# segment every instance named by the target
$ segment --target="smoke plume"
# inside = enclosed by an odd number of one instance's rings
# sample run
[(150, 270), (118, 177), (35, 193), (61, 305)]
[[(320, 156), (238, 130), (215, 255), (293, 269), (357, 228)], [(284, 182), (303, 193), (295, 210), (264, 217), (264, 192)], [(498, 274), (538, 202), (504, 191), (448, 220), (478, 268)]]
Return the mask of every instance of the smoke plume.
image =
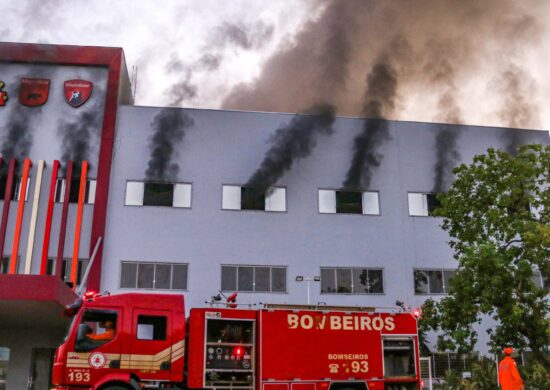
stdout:
[(149, 142), (150, 158), (148, 162), (148, 166), (145, 172), (145, 177), (147, 181), (174, 181), (177, 177), (179, 170), (179, 165), (174, 160), (176, 156), (176, 151), (175, 147), (181, 142), (185, 134), (185, 130), (194, 125), (194, 120), (185, 113), (177, 109), (163, 109), (155, 116), (151, 125), (153, 133), (149, 138)]
[[(377, 61), (383, 54), (392, 59), (393, 53), (389, 49), (395, 36), (405, 38), (410, 42), (410, 59), (403, 68), (395, 61), (395, 67), (400, 99), (388, 119), (405, 119), (413, 114), (417, 118), (435, 118), (439, 109), (431, 96), (424, 93), (437, 85), (441, 91), (441, 82), (425, 74), (425, 58), (433, 59), (434, 66), (446, 59), (454, 68), (453, 81), (460, 93), (456, 95), (456, 104), (464, 114), (479, 110), (479, 105), (473, 108), (471, 91), (475, 90), (474, 81), (506, 70), (512, 58), (523, 59), (522, 52), (531, 47), (543, 30), (542, 7), (535, 2), (519, 2), (512, 0), (420, 0), (412, 2), (405, 0), (385, 1), (365, 0), (319, 1), (320, 16), (302, 26), (300, 33), (280, 46), (280, 50), (267, 61), (257, 79), (252, 82), (236, 86), (223, 101), (222, 108), (259, 111), (300, 112), (317, 102), (326, 101), (326, 95), (320, 96), (319, 84), (332, 84), (335, 80), (343, 78), (342, 87), (331, 92), (330, 97), (339, 114), (353, 116), (364, 116), (364, 79), (367, 71), (374, 68)], [(341, 55), (328, 56), (322, 41), (338, 38), (338, 32), (353, 44)], [(348, 64), (349, 73), (327, 72), (326, 59), (334, 63), (341, 61)], [(494, 101), (499, 97), (494, 90), (484, 99)], [(527, 100), (528, 106), (533, 107), (535, 102)]]
[(385, 119), (394, 109), (397, 90), (397, 75), (395, 69), (386, 56), (382, 56), (374, 66), (367, 78), (367, 87), (365, 95), (365, 102), (363, 113), (369, 119), (365, 120), (362, 131), (354, 138), (353, 157), (342, 187), (348, 190), (357, 190), (369, 187), (374, 168), (379, 166), (383, 156), (379, 150), (380, 146), (390, 138), (388, 123)]
[[(533, 128), (539, 126), (539, 114), (538, 107), (532, 103), (535, 89), (535, 83), (532, 76), (512, 63), (508, 68), (502, 71), (497, 80), (497, 89), (502, 97), (501, 108), (498, 113), (500, 119), (507, 126), (513, 128)], [(505, 147), (508, 153), (515, 154), (518, 148), (521, 144), (525, 143), (522, 137), (522, 133), (515, 131), (507, 131), (506, 134), (507, 145)]]
[[(61, 119), (59, 122), (59, 133), (62, 139), (61, 148), (61, 166), (62, 172), (65, 172), (69, 160), (74, 162), (73, 177), (78, 177), (80, 170), (82, 161), (86, 161), (90, 162), (91, 153), (91, 149), (97, 146), (103, 118), (103, 114), (101, 104), (96, 99), (93, 104), (89, 102), (87, 107), (80, 108), (78, 115), (70, 116), (69, 119)], [(101, 94), (97, 90), (95, 94)]]
[(266, 24), (261, 21), (259, 21), (251, 25), (246, 25), (242, 23), (238, 23), (224, 22), (214, 30), (214, 32), (211, 37), (211, 44), (221, 48), (230, 45), (246, 50), (259, 49), (272, 38), (275, 26)]
[(335, 112), (334, 107), (326, 104), (322, 104), (313, 107), (307, 111), (305, 115), (297, 115), (287, 124), (277, 129), (268, 142), (272, 145), (267, 152), (259, 168), (249, 179), (246, 185), (259, 190), (264, 190), (275, 184), (278, 180), (286, 171), (290, 170), (295, 160), (307, 157), (316, 145), (316, 137), (319, 135), (327, 135), (332, 133), (332, 127), (335, 117)]
[(5, 121), (7, 131), (2, 140), (1, 154), (4, 160), (1, 169), (2, 172), (6, 172), (10, 159), (15, 158), (21, 163), (17, 166), (20, 168), (22, 162), (29, 154), (33, 141), (33, 135), (30, 126), (30, 116), (37, 112), (38, 108), (25, 107), (15, 102), (15, 103), (9, 119)]

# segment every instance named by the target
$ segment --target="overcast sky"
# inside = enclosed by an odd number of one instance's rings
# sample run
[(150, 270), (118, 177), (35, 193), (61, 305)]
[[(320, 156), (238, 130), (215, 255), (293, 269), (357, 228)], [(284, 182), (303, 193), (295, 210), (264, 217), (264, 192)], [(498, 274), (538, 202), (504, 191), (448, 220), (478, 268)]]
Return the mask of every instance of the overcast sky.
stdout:
[[(137, 91), (135, 99), (138, 105), (265, 110), (297, 112), (318, 101), (319, 96), (334, 93), (329, 101), (337, 106), (340, 115), (361, 116), (366, 80), (377, 59), (390, 57), (398, 82), (395, 105), (386, 117), (391, 119), (444, 122), (548, 129), (550, 125), (550, 77), (548, 73), (550, 58), (550, 1), (540, 0), (460, 0), (420, 0), (398, 1), (353, 0), (43, 0), (1, 0), (0, 5), (0, 41), (123, 47), (130, 73), (137, 66)], [(448, 105), (444, 113), (440, 107)]]

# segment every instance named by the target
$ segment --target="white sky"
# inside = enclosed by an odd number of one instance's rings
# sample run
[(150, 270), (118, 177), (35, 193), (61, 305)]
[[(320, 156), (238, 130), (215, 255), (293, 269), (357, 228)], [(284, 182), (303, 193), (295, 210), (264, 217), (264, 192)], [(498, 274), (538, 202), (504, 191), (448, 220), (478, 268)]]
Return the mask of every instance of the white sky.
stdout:
[[(138, 69), (136, 105), (165, 106), (174, 105), (175, 100), (168, 92), (171, 86), (185, 78), (198, 89), (196, 95), (177, 105), (186, 107), (217, 108), (234, 85), (252, 81), (259, 75), (263, 65), (277, 49), (290, 43), (307, 22), (319, 17), (322, 11), (322, 1), (314, 0), (115, 0), (0, 0), (0, 41), (123, 47), (130, 73), (135, 65)], [(532, 97), (540, 106), (540, 129), (550, 129), (550, 113), (546, 103), (550, 98), (550, 78), (548, 74), (550, 55), (548, 40), (542, 38), (540, 49), (525, 54), (525, 61), (529, 63), (537, 88)], [(483, 92), (476, 78), (472, 77), (464, 103), (467, 124), (500, 125), (498, 121), (481, 108), (483, 104)], [(250, 31), (268, 31), (267, 38), (261, 42), (251, 41), (248, 49), (231, 42), (220, 42), (220, 27), (228, 24)], [(411, 91), (398, 119), (429, 122), (433, 118), (423, 108), (431, 100), (421, 91)], [(195, 66), (203, 54), (214, 54), (221, 59), (219, 68), (207, 71)], [(167, 68), (168, 63), (180, 64), (178, 70), (170, 72)], [(190, 74), (185, 69), (194, 69)]]

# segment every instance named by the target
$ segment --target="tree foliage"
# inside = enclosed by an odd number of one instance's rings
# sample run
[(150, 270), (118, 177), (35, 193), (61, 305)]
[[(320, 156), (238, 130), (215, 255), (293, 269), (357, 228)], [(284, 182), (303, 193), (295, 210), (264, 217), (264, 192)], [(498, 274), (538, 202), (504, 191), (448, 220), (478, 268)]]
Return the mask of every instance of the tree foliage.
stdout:
[[(458, 264), (457, 274), (452, 280), (450, 294), (438, 302), (427, 300), (423, 308), (422, 329), (441, 330), (438, 342), (438, 348), (462, 351), (472, 350), (479, 337), (475, 326), (486, 317), (491, 317), (496, 325), (489, 331), (491, 349), (495, 352), (507, 344), (522, 350), (530, 349), (535, 359), (550, 371), (550, 299), (548, 295), (550, 283), (550, 180), (550, 146), (530, 145), (520, 148), (516, 157), (499, 150), (489, 149), (485, 155), (476, 156), (471, 165), (462, 165), (454, 169), (456, 179), (448, 193), (438, 196), (442, 206), (436, 211), (436, 215), (443, 217), (442, 228), (451, 236), (450, 245)], [(542, 276), (545, 286), (536, 281)]]

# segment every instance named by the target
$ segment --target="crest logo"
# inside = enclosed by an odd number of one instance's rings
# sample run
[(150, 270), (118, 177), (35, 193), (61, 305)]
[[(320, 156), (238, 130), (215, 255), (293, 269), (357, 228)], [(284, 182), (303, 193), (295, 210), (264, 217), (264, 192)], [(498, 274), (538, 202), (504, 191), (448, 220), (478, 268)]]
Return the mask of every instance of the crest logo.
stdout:
[(64, 93), (67, 103), (73, 107), (78, 107), (82, 105), (88, 100), (92, 93), (93, 87), (93, 83), (89, 81), (78, 79), (68, 80), (64, 82)]
[(0, 107), (5, 105), (8, 99), (8, 93), (2, 90), (5, 85), (5, 83), (4, 82), (0, 80)]
[(89, 357), (89, 364), (94, 368), (98, 369), (104, 367), (106, 364), (106, 359), (105, 355), (99, 352), (95, 352), (97, 353), (92, 353)]
[(22, 78), (20, 87), (19, 98), (20, 103), (26, 106), (34, 107), (36, 106), (40, 106), (46, 103), (48, 99), (50, 83), (50, 79), (42, 79)]

